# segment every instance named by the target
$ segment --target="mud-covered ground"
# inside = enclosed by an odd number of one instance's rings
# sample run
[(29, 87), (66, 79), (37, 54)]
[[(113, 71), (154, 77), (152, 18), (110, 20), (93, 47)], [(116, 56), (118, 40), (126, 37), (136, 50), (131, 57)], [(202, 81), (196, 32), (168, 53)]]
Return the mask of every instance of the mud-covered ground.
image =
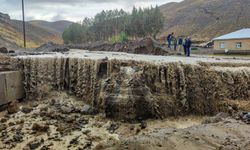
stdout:
[[(226, 76), (224, 72), (229, 71), (228, 81), (236, 88), (233, 100), (224, 100), (230, 104), (224, 107), (226, 112), (231, 112), (231, 114), (220, 113), (214, 117), (198, 116), (186, 116), (186, 114), (179, 114), (179, 117), (165, 117), (165, 119), (145, 120), (138, 119), (133, 122), (118, 121), (109, 119), (105, 116), (106, 113), (99, 112), (94, 108), (84, 103), (87, 98), (79, 96), (79, 99), (64, 92), (51, 92), (49, 88), (42, 89), (46, 94), (40, 93), (38, 98), (34, 96), (30, 101), (14, 102), (10, 104), (6, 111), (0, 111), (0, 149), (6, 150), (9, 149), (20, 150), (39, 149), (43, 150), (50, 149), (54, 150), (81, 149), (106, 149), (111, 150), (122, 149), (155, 150), (160, 149), (164, 150), (168, 149), (179, 150), (213, 149), (244, 150), (250, 149), (250, 114), (246, 115), (244, 123), (235, 110), (250, 112), (250, 104), (248, 95), (242, 99), (237, 99), (237, 96), (241, 97), (248, 94), (249, 88), (249, 76), (248, 74), (250, 61), (249, 58), (227, 58), (202, 56), (193, 56), (189, 58), (178, 56), (161, 56), (141, 55), (112, 52), (94, 52), (86, 51), (72, 50), (66, 54), (56, 53), (43, 55), (29, 56), (21, 56), (17, 58), (62, 58), (66, 57), (105, 61), (115, 59), (126, 61), (143, 61), (158, 64), (174, 62), (204, 66), (211, 66), (212, 71), (223, 71), (223, 75)], [(50, 71), (53, 66), (47, 64), (46, 60), (42, 63), (32, 68), (34, 72), (26, 73), (28, 77), (36, 77), (29, 81), (32, 88), (34, 81), (46, 81), (46, 77), (51, 77)], [(125, 78), (121, 78), (125, 82), (134, 80), (125, 80), (138, 76), (132, 76), (133, 72), (130, 67), (125, 67)], [(1, 63), (2, 68), (13, 69), (12, 65), (6, 57), (6, 62)], [(94, 75), (103, 70), (93, 68), (93, 72), (86, 70), (80, 72), (87, 73)], [(235, 72), (243, 72), (238, 76), (234, 75), (235, 81), (231, 83), (229, 77)], [(130, 95), (125, 93), (125, 97), (136, 98), (138, 91)], [(208, 86), (204, 91), (213, 89), (213, 86)], [(120, 106), (117, 111), (110, 111), (113, 113), (120, 113)], [(203, 76), (201, 75), (212, 72), (201, 72), (200, 80)], [(214, 80), (206, 80), (205, 84), (209, 85), (210, 81), (215, 81)], [(95, 85), (91, 78), (86, 80)], [(202, 107), (208, 103), (202, 103), (203, 104), (196, 107)], [(204, 82), (200, 82), (201, 87), (204, 87)], [(78, 77), (86, 77), (85, 73)], [(198, 73), (192, 74), (192, 79)], [(89, 82), (86, 82), (86, 87), (89, 87)], [(237, 109), (233, 109), (232, 106), (237, 106)], [(79, 86), (81, 91), (85, 89)], [(193, 82), (198, 83), (198, 79)], [(150, 85), (154, 82), (150, 80)], [(158, 69), (155, 73), (159, 74)], [(199, 91), (194, 94), (200, 94)], [(199, 99), (193, 99), (199, 102)], [(123, 74), (115, 74), (114, 76), (119, 75)], [(94, 62), (92, 66), (96, 66)], [(50, 82), (54, 81), (54, 77)], [(124, 67), (121, 67), (122, 72)], [(69, 70), (67, 72), (74, 72)]]
[(146, 149), (150, 150), (161, 149), (191, 150), (198, 149), (246, 149), (250, 149), (250, 126), (240, 120), (234, 119), (226, 114), (222, 113), (212, 118), (207, 117), (187, 116), (176, 118), (173, 117), (162, 120), (140, 120), (136, 123), (129, 123), (107, 119), (104, 114), (98, 112), (93, 108), (74, 97), (70, 96), (63, 92), (52, 92), (37, 101), (33, 101), (16, 103), (12, 103), (6, 111), (2, 111), (0, 115), (0, 149), (26, 150), (35, 149), (47, 150), (48, 149), (57, 150), (78, 149), (76, 150), (87, 149)]

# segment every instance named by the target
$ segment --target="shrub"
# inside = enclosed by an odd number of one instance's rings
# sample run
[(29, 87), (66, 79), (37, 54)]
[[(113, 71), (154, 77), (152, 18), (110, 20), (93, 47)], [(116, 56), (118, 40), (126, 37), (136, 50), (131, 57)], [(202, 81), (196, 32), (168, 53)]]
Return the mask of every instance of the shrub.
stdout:
[(199, 49), (197, 47), (193, 47), (192, 46), (191, 50), (195, 51)]
[(128, 40), (128, 35), (124, 32), (123, 32), (118, 35), (112, 36), (111, 41), (113, 43), (126, 43)]

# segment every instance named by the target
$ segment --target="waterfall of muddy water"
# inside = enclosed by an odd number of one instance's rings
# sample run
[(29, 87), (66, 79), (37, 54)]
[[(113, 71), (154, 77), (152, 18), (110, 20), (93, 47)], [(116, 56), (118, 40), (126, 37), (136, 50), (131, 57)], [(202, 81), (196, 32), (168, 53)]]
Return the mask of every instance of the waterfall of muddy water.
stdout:
[[(41, 87), (45, 86), (55, 90), (65, 90), (72, 94), (80, 98), (85, 102), (99, 109), (100, 112), (105, 112), (106, 116), (111, 118), (127, 120), (128, 121), (136, 119), (155, 118), (165, 118), (169, 116), (175, 116), (192, 114), (201, 115), (211, 115), (223, 110), (225, 105), (224, 100), (250, 100), (250, 61), (239, 61), (235, 60), (236, 64), (229, 62), (232, 60), (217, 60), (212, 58), (196, 59), (195, 58), (150, 56), (134, 55), (130, 54), (128, 58), (119, 58), (117, 53), (111, 55), (114, 57), (109, 57), (110, 53), (101, 53), (99, 57), (92, 58), (90, 52), (79, 55), (54, 55), (56, 54), (37, 56), (30, 56), (18, 57), (22, 65), (25, 78), (25, 89), (27, 99), (36, 99), (41, 93)], [(162, 61), (155, 62), (147, 60), (153, 60), (154, 58)], [(164, 61), (164, 59), (175, 59), (175, 61)], [(209, 61), (213, 63), (205, 63)]]

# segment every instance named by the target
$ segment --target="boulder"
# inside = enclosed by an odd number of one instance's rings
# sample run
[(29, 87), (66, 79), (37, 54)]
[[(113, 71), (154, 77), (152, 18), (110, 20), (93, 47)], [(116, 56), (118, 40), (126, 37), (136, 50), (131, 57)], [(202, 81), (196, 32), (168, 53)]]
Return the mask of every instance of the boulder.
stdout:
[(33, 132), (34, 131), (43, 132), (47, 132), (49, 130), (49, 126), (47, 125), (40, 124), (36, 123), (34, 123), (32, 127)]
[(0, 48), (0, 53), (8, 53), (8, 52), (7, 48), (3, 47)]
[(89, 105), (84, 105), (81, 111), (82, 114), (87, 115), (94, 115), (98, 113), (98, 111), (93, 107)]
[(13, 114), (18, 112), (19, 110), (18, 102), (16, 101), (14, 101), (10, 103), (7, 108), (7, 112), (10, 114)]
[(23, 106), (21, 109), (22, 112), (26, 114), (30, 113), (33, 109), (32, 107), (28, 106)]

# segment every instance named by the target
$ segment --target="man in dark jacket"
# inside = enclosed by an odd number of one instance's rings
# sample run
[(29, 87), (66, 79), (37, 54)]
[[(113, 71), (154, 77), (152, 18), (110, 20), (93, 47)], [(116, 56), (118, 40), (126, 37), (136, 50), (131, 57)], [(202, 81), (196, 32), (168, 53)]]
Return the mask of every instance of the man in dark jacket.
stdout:
[(189, 57), (190, 57), (190, 50), (192, 43), (191, 39), (189, 36), (185, 41), (185, 47), (184, 45), (185, 49), (185, 55)]
[(171, 48), (171, 43), (174, 33), (172, 33), (167, 36), (168, 48)]

